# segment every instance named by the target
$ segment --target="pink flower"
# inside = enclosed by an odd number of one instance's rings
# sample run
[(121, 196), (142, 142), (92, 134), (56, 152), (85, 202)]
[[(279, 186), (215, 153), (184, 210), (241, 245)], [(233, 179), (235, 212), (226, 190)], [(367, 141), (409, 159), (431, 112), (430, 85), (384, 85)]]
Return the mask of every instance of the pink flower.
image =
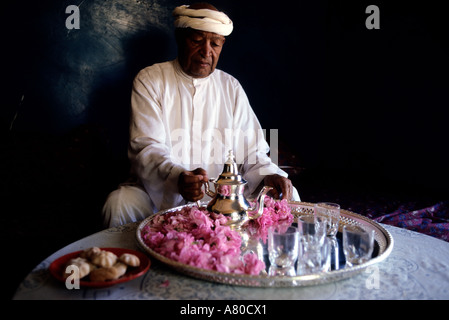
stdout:
[(210, 229), (212, 227), (213, 223), (210, 217), (204, 213), (204, 211), (199, 210), (195, 209), (192, 209), (189, 214), (190, 221), (197, 225), (198, 226), (203, 226), (208, 229)]
[(230, 273), (229, 272), (237, 270), (242, 268), (243, 264), (241, 260), (239, 255), (233, 254), (226, 254), (228, 255), (223, 255), (218, 258), (217, 261), (217, 271)]
[(244, 269), (244, 273), (252, 275), (259, 275), (261, 271), (265, 269), (265, 264), (263, 261), (259, 260), (256, 254), (254, 253), (249, 253), (245, 255), (244, 256), (244, 262), (245, 264)]

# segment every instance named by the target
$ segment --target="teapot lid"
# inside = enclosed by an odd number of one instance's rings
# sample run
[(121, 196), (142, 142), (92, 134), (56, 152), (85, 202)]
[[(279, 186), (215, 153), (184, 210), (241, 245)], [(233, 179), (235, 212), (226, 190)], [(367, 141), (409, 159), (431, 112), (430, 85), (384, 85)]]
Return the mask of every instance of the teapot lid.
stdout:
[(241, 175), (239, 174), (237, 165), (235, 161), (233, 151), (229, 150), (227, 161), (224, 164), (223, 172), (221, 174), (214, 183), (230, 185), (237, 184), (243, 184), (247, 183), (247, 181), (243, 179)]

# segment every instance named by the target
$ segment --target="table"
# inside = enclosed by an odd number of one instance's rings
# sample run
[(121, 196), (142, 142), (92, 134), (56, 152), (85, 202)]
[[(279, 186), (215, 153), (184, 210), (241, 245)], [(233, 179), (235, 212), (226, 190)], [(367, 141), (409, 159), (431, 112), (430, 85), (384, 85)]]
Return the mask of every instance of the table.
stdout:
[(62, 255), (94, 246), (103, 247), (118, 247), (139, 250), (135, 235), (138, 222), (101, 231), (77, 241), (61, 249), (44, 260), (31, 271), (20, 284), (13, 298), (17, 300), (28, 299), (84, 299), (88, 300), (101, 299), (124, 299), (133, 300), (148, 299), (159, 300), (163, 299), (216, 300), (233, 300), (237, 299), (254, 300), (322, 299), (449, 299), (449, 243), (423, 234), (387, 225), (383, 225), (392, 235), (394, 239), (393, 251), (387, 259), (348, 279), (316, 286), (285, 288), (256, 288), (225, 285), (192, 278), (176, 272), (153, 259), (150, 269), (144, 276), (106, 288), (67, 289), (64, 284), (54, 279), (48, 271), (49, 264)]

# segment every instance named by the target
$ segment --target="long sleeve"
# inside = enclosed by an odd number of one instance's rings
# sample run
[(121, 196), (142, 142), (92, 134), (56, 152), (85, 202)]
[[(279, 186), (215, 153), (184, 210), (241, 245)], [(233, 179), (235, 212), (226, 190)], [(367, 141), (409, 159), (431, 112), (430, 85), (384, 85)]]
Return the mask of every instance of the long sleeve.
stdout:
[(182, 197), (177, 192), (177, 183), (179, 175), (185, 168), (174, 161), (171, 155), (170, 141), (170, 137), (164, 124), (165, 121), (163, 113), (163, 109), (158, 100), (157, 83), (143, 82), (141, 78), (145, 76), (145, 72), (141, 72), (136, 78), (133, 84), (131, 99), (130, 145), (128, 153), (134, 173), (137, 175), (150, 197), (155, 206), (160, 210), (179, 205), (182, 201)]

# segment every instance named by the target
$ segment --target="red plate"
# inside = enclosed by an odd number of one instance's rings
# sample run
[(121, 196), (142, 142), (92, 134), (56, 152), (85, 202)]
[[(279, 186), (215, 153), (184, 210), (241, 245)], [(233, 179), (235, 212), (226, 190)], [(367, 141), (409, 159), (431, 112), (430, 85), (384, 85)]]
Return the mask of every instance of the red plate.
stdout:
[[(115, 253), (118, 257), (124, 253), (128, 253), (136, 255), (140, 260), (140, 267), (128, 267), (126, 274), (119, 278), (115, 280), (105, 281), (99, 281), (95, 282), (86, 280), (80, 280), (80, 287), (98, 287), (96, 288), (112, 286), (119, 283), (126, 282), (141, 276), (146, 273), (149, 269), (151, 262), (149, 258), (145, 254), (141, 252), (129, 249), (119, 248), (100, 248), (103, 250), (109, 251)], [(49, 269), (50, 273), (58, 280), (65, 283), (66, 280), (63, 275), (66, 265), (70, 259), (78, 257), (83, 250), (73, 252), (65, 255), (55, 260), (50, 264)]]

